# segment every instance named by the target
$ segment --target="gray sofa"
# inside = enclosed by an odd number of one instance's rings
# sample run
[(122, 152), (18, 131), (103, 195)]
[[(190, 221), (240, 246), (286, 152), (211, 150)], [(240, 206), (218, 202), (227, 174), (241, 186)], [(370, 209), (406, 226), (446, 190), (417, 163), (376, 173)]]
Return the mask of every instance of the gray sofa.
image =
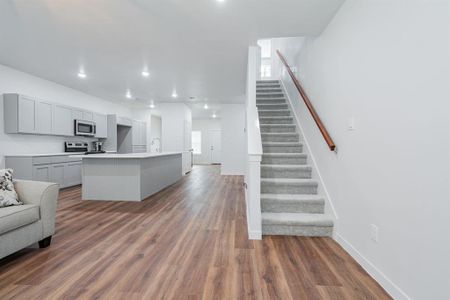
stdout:
[(54, 183), (20, 180), (15, 180), (14, 185), (19, 198), (25, 204), (23, 205), (6, 207), (0, 208), (0, 258), (7, 256), (19, 250), (38, 242), (41, 249), (50, 246), (51, 238), (55, 231), (55, 221), (57, 201), (59, 190), (59, 185)]

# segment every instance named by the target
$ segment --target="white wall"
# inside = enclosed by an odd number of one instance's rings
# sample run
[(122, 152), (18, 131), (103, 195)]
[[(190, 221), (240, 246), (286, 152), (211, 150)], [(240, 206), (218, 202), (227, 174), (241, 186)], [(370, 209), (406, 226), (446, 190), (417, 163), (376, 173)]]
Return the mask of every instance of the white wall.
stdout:
[(190, 142), (191, 136), (192, 118), (191, 109), (183, 103), (160, 103), (158, 106), (158, 110), (161, 114), (162, 126), (162, 151), (188, 151), (192, 148)]
[(201, 131), (201, 154), (194, 154), (194, 164), (211, 164), (211, 152), (210, 148), (211, 144), (210, 137), (210, 130), (221, 130), (221, 121), (218, 119), (193, 119), (192, 126), (192, 131)]
[[(300, 119), (307, 139), (338, 214), (337, 239), (395, 298), (434, 299), (450, 299), (450, 190), (450, 160), (449, 137), (450, 96), (449, 1), (403, 1), (347, 0), (329, 25), (319, 37), (306, 39), (302, 51), (297, 50), (298, 40), (279, 46), (290, 63), (298, 67), (301, 82), (337, 145), (338, 153), (331, 153), (285, 72), (282, 76)], [(370, 240), (370, 224), (375, 224), (379, 229), (379, 243)], [(357, 130), (347, 131), (347, 122), (353, 116)]]
[(222, 160), (221, 171), (222, 175), (245, 175), (246, 153), (246, 136), (244, 131), (245, 125), (245, 104), (223, 104), (221, 112), (222, 142), (222, 154), (221, 152)]
[[(0, 65), (0, 168), (4, 168), (4, 154), (48, 153), (64, 152), (63, 142), (67, 140), (90, 140), (77, 137), (64, 137), (46, 136), (15, 134), (4, 134), (4, 128), (3, 103), (3, 93), (19, 93), (53, 102), (81, 108), (104, 114), (117, 114), (129, 117), (131, 116), (131, 110), (124, 106), (113, 103), (49, 81), (27, 74), (5, 66)], [(86, 84), (89, 84), (87, 80)]]
[(161, 146), (162, 132), (162, 122), (161, 117), (154, 115), (152, 115), (150, 119), (150, 131), (149, 129), (150, 134), (149, 138), (150, 140), (148, 144), (150, 148), (151, 149), (147, 149), (151, 152), (158, 152), (162, 150)]

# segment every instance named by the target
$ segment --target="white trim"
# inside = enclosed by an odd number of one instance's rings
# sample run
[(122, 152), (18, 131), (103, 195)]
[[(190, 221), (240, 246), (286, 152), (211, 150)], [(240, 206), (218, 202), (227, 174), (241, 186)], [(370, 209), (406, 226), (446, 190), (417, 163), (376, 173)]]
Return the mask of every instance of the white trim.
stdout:
[[(313, 154), (307, 138), (304, 133), (304, 131), (303, 127), (299, 121), (299, 119), (293, 107), (291, 99), (288, 93), (286, 92), (287, 90), (281, 76), (280, 77), (279, 81), (280, 81), (283, 88), (283, 92), (284, 94), (287, 98), (290, 104), (291, 108), (291, 110), (293, 113), (302, 136), (303, 137), (305, 146), (308, 148), (308, 153), (311, 159), (313, 165), (317, 173), (318, 178), (325, 194), (325, 197), (330, 207), (333, 214), (335, 220), (338, 220), (338, 215), (336, 210), (333, 204), (332, 199), (328, 191)], [(334, 232), (337, 232), (336, 228), (335, 228)], [(336, 226), (336, 222), (334, 222), (335, 224), (334, 225)]]
[(249, 231), (248, 234), (250, 240), (262, 240), (262, 232), (260, 231)]
[(352, 245), (344, 238), (338, 233), (335, 240), (363, 267), (363, 269), (369, 273), (394, 299), (401, 299), (410, 300), (411, 298), (395, 284), (383, 273), (367, 259)]

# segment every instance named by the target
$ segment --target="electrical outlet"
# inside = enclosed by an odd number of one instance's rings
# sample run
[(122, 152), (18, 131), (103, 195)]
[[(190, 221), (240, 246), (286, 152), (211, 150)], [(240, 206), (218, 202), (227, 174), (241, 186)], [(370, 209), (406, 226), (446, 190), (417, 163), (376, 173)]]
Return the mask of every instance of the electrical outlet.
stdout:
[(372, 224), (370, 226), (370, 236), (373, 241), (377, 243), (378, 243), (379, 238), (378, 231), (378, 227), (376, 225)]

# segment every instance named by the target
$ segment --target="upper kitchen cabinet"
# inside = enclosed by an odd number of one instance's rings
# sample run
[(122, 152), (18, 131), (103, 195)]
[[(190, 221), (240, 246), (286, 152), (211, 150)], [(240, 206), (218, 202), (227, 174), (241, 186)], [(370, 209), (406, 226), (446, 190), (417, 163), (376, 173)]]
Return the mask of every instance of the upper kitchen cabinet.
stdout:
[(72, 110), (72, 114), (73, 120), (93, 121), (94, 121), (94, 113), (90, 111), (86, 111), (79, 109), (73, 108)]
[(83, 120), (83, 111), (81, 110), (76, 109), (72, 109), (72, 120), (73, 118), (72, 123), (73, 121), (74, 120)]
[[(4, 127), (5, 133), (40, 134), (47, 135), (70, 136), (74, 136), (74, 120), (78, 120), (91, 121), (96, 123), (96, 133), (95, 137), (100, 138), (107, 138), (108, 132), (107, 133), (108, 123), (107, 116), (90, 111), (54, 103), (38, 100), (32, 97), (12, 93), (10, 94), (4, 94)], [(131, 127), (131, 120), (128, 119)]]
[(93, 119), (96, 125), (96, 130), (95, 137), (100, 138), (107, 138), (108, 136), (108, 124), (107, 115), (105, 115), (94, 113), (93, 115)]
[(29, 97), (17, 94), (4, 94), (4, 127), (6, 133), (28, 133), (32, 134), (36, 133), (36, 100)]
[(83, 111), (83, 116), (82, 120), (89, 121), (94, 121), (94, 113), (89, 111)]
[(74, 135), (73, 127), (72, 110), (70, 107), (59, 105), (54, 104), (53, 107), (53, 134), (55, 135), (70, 136)]
[(41, 134), (45, 134), (49, 135), (52, 134), (53, 130), (53, 122), (52, 115), (53, 105), (50, 103), (46, 102), (36, 101), (36, 114), (35, 119), (36, 117), (35, 127), (36, 133)]

